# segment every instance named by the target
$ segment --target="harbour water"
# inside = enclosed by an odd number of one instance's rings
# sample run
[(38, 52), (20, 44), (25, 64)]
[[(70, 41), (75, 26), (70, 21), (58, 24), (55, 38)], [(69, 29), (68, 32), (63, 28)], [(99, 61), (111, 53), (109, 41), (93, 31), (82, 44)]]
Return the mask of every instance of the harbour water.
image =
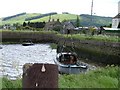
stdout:
[(20, 44), (10, 44), (8, 45), (1, 45), (2, 48), (0, 50), (1, 54), (0, 52), (0, 76), (7, 76), (8, 78), (13, 80), (17, 78), (21, 78), (22, 76), (23, 71), (22, 69), (24, 64), (27, 63), (45, 63), (54, 64), (54, 60), (56, 57), (56, 49), (51, 49), (50, 45), (48, 44), (36, 44), (32, 46), (23, 46)]
[[(56, 58), (56, 49), (52, 49), (50, 46), (50, 44), (37, 44), (30, 46), (23, 46), (20, 44), (10, 44), (6, 45), (0, 45), (1, 49), (0, 47), (0, 53), (1, 51), (0, 56), (0, 77), (3, 76), (4, 76), (10, 79), (14, 80), (18, 78), (22, 78), (23, 70), (23, 65), (27, 63), (39, 63), (43, 64), (44, 63), (51, 64), (55, 64), (54, 61)], [(87, 72), (88, 70), (92, 70), (96, 69), (96, 67), (92, 65), (86, 63), (86, 64), (88, 67)], [(82, 72), (80, 69), (80, 73)]]

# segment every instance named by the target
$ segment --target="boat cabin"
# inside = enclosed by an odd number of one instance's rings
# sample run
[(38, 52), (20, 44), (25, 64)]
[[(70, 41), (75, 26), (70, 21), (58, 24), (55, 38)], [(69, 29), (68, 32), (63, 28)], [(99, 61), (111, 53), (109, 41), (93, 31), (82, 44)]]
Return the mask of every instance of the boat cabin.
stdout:
[(76, 64), (77, 60), (77, 58), (75, 54), (67, 53), (59, 53), (58, 56), (58, 58), (57, 58), (60, 63), (65, 64)]

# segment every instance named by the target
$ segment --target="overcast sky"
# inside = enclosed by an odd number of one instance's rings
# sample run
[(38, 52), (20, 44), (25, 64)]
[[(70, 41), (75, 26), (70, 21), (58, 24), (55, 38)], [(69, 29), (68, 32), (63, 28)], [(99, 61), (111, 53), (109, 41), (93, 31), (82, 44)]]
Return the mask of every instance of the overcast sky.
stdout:
[[(0, 6), (0, 17), (4, 17), (13, 15), (24, 12), (29, 13), (43, 13), (56, 12), (61, 14), (63, 12), (68, 12), (74, 14), (79, 14), (77, 15), (84, 14), (90, 14), (91, 12), (91, 4), (92, 0), (1, 0), (0, 3), (1, 3)], [(118, 14), (118, 1), (120, 1), (120, 0), (93, 0), (93, 11), (94, 15), (103, 16), (108, 16), (113, 17)]]

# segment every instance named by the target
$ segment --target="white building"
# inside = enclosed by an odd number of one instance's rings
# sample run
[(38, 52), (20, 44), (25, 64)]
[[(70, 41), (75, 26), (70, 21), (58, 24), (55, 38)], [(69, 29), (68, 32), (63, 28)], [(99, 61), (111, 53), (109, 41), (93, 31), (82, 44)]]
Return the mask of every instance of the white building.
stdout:
[(115, 16), (112, 20), (112, 28), (116, 28), (120, 28), (120, 27), (118, 27), (120, 22), (120, 12), (119, 14)]
[(118, 3), (118, 13), (112, 20), (112, 28), (120, 28), (120, 24), (119, 26), (120, 22), (120, 0)]

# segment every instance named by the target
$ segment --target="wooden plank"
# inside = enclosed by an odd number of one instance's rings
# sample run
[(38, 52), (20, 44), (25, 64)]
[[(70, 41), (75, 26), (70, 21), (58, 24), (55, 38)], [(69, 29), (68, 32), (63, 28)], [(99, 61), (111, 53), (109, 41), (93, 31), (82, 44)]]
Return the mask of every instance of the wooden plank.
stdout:
[(57, 65), (51, 64), (41, 64), (37, 63), (33, 64), (28, 64), (28, 63), (24, 65), (23, 68), (23, 79), (22, 86), (23, 84), (23, 89), (28, 88), (58, 88), (58, 69)]

